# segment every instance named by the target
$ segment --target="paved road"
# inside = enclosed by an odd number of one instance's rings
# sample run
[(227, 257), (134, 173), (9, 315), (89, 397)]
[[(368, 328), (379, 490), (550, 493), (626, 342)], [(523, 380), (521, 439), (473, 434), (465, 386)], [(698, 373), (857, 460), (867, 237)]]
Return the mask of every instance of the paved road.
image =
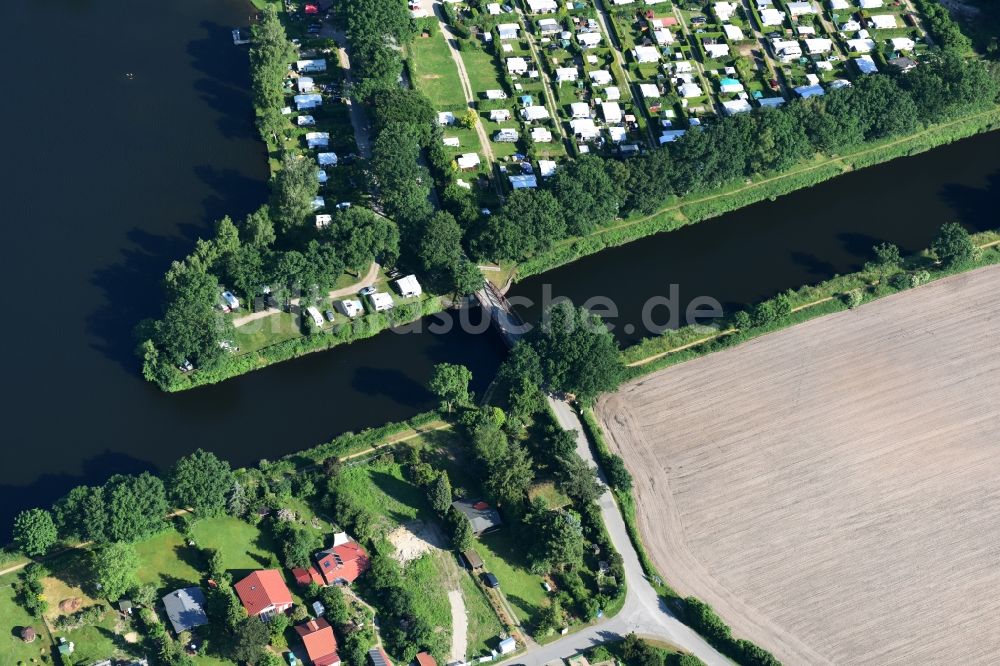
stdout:
[[(610, 491), (606, 490), (599, 500), (602, 516), (612, 541), (622, 555), (628, 592), (623, 609), (615, 616), (600, 623), (564, 637), (547, 645), (530, 649), (513, 659), (528, 666), (541, 666), (555, 660), (567, 658), (601, 643), (622, 638), (631, 632), (671, 644), (694, 654), (710, 666), (732, 666), (732, 662), (712, 647), (699, 635), (672, 615), (652, 586), (646, 579), (636, 552), (630, 540), (622, 517)], [(550, 403), (562, 428), (576, 432), (577, 451), (585, 461), (596, 466), (588, 443), (577, 415), (567, 403), (550, 399)]]

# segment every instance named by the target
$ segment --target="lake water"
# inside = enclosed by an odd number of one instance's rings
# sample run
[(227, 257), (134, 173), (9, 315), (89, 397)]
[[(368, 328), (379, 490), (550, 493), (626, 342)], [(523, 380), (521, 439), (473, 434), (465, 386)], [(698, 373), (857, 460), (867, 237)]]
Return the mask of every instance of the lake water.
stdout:
[[(3, 199), (9, 237), (0, 250), (0, 271), (10, 290), (3, 331), (5, 448), (9, 463), (0, 467), (0, 538), (20, 508), (49, 504), (78, 482), (98, 483), (113, 473), (163, 468), (197, 447), (211, 449), (238, 465), (312, 446), (342, 432), (408, 417), (434, 404), (424, 386), (435, 362), (462, 362), (471, 368), (481, 391), (505, 353), (495, 334), (388, 334), (328, 352), (314, 354), (218, 385), (166, 396), (140, 379), (130, 334), (135, 321), (158, 312), (159, 278), (172, 259), (183, 256), (221, 214), (244, 215), (267, 198), (265, 154), (252, 129), (245, 50), (231, 45), (230, 28), (246, 24), (251, 8), (240, 0), (146, 2), (125, 6), (86, 0), (47, 0), (20, 5), (7, 32), (8, 103), (2, 106), (9, 137)], [(579, 301), (599, 293), (617, 298), (622, 324), (638, 322), (642, 302), (677, 282), (683, 299), (709, 294), (730, 307), (858, 267), (875, 240), (890, 239), (909, 250), (924, 247), (940, 223), (957, 218), (972, 228), (995, 226), (1000, 180), (1000, 134), (993, 134), (852, 175), (686, 229), (608, 251), (516, 286), (512, 294), (538, 298), (544, 282)], [(640, 335), (620, 333), (624, 342)]]
[(164, 468), (182, 454), (203, 446), (241, 465), (317, 444), (345, 431), (408, 417), (434, 405), (424, 386), (436, 361), (464, 362), (475, 372), (482, 390), (505, 352), (493, 336), (384, 334), (376, 339), (290, 362), (228, 383), (168, 396), (140, 379), (130, 331), (139, 319), (158, 313), (159, 281), (170, 260), (183, 256), (222, 214), (245, 215), (267, 199), (266, 156), (252, 126), (246, 48), (232, 45), (230, 28), (247, 24), (252, 7), (239, 0), (114, 3), (85, 0), (39, 0), (9, 13), (6, 55), (8, 93), (2, 111), (9, 137), (2, 188), (8, 238), (0, 250), (3, 283), (10, 289), (2, 334), (4, 445), (9, 464), (0, 466), (0, 539), (19, 509), (50, 503), (78, 482), (99, 482), (114, 472)]

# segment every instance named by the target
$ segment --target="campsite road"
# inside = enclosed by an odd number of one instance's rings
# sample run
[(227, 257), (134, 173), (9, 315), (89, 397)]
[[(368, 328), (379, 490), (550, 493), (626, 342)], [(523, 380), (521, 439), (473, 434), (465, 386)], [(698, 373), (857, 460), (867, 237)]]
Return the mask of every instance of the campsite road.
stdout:
[[(354, 131), (355, 141), (359, 155), (365, 159), (370, 159), (372, 155), (370, 129), (370, 124), (363, 108), (353, 97), (349, 106), (349, 113)], [(351, 66), (346, 35), (342, 30), (325, 21), (320, 33), (322, 37), (332, 39), (338, 44), (338, 61), (344, 73), (345, 87), (349, 90), (353, 83)]]
[[(474, 110), (476, 97), (461, 55), (456, 45), (458, 39), (446, 22), (446, 18), (440, 2), (432, 2), (434, 16), (438, 19), (440, 29), (456, 66), (464, 96), (469, 108)], [(496, 160), (487, 134), (481, 122), (477, 122), (475, 126), (484, 155), (490, 167), (491, 177), (493, 173), (492, 167)], [(498, 187), (497, 191), (502, 197), (502, 192)], [(427, 0), (423, 3), (427, 5)]]
[[(332, 299), (355, 295), (364, 287), (372, 285), (378, 277), (378, 273), (380, 266), (377, 262), (373, 262), (366, 275), (354, 284), (339, 289), (331, 290), (326, 297)], [(270, 308), (268, 309), (259, 311), (236, 318), (232, 321), (234, 327), (239, 327), (249, 323), (285, 311), (278, 308)], [(298, 305), (300, 301), (299, 297), (290, 300), (291, 305)]]
[[(626, 600), (621, 611), (613, 617), (540, 647), (531, 647), (513, 659), (528, 666), (542, 666), (552, 661), (566, 658), (602, 643), (620, 639), (630, 633), (668, 643), (695, 655), (709, 666), (732, 666), (732, 662), (705, 641), (700, 635), (673, 616), (645, 576), (622, 517), (610, 491), (606, 488), (598, 502), (604, 522), (612, 540), (623, 558), (627, 588)], [(578, 452), (588, 464), (597, 466), (578, 418), (569, 404), (549, 398), (549, 402), (561, 426), (576, 435)]]

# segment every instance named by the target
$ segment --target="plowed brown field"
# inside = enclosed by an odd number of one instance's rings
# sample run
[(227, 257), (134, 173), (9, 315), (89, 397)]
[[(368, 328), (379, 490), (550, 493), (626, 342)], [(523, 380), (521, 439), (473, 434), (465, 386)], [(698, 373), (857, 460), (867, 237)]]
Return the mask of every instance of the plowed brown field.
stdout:
[(611, 447), (621, 454), (635, 477), (641, 535), (660, 571), (681, 594), (693, 594), (710, 603), (735, 630), (774, 652), (786, 664), (1000, 664), (1000, 268), (992, 267), (950, 278), (845, 312), (814, 320), (639, 379), (600, 401), (597, 411)]

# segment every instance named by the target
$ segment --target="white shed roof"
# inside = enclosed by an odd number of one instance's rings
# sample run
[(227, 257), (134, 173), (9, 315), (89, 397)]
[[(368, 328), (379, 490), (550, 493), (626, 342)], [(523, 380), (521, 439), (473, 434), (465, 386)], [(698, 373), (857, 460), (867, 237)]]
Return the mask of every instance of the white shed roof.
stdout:
[(527, 106), (520, 109), (520, 116), (526, 121), (530, 122), (549, 118), (549, 114), (548, 109), (544, 106), (535, 105), (533, 106)]
[(610, 72), (602, 69), (603, 70), (594, 70), (589, 72), (589, 76), (592, 82), (596, 85), (609, 85), (612, 81), (612, 76)]
[(481, 162), (481, 161), (477, 153), (468, 153), (457, 156), (456, 161), (459, 168), (468, 169), (477, 167)]
[(558, 8), (557, 3), (553, 0), (526, 0), (529, 7), (530, 12), (535, 14), (544, 13), (555, 13)]
[(530, 133), (532, 141), (538, 143), (548, 143), (552, 141), (552, 134), (547, 128), (541, 127), (533, 127)]
[(895, 15), (886, 14), (884, 15), (874, 15), (870, 17), (871, 26), (877, 29), (894, 29), (898, 27)]
[(422, 294), (422, 288), (415, 276), (411, 274), (396, 280), (395, 283), (401, 294), (405, 296), (417, 296)]
[(648, 63), (657, 62), (660, 57), (660, 51), (658, 48), (651, 46), (644, 46), (640, 45), (635, 47), (633, 50), (637, 63)]
[(659, 89), (655, 84), (649, 83), (640, 83), (639, 88), (640, 92), (644, 98), (649, 99), (657, 98), (661, 97)]

